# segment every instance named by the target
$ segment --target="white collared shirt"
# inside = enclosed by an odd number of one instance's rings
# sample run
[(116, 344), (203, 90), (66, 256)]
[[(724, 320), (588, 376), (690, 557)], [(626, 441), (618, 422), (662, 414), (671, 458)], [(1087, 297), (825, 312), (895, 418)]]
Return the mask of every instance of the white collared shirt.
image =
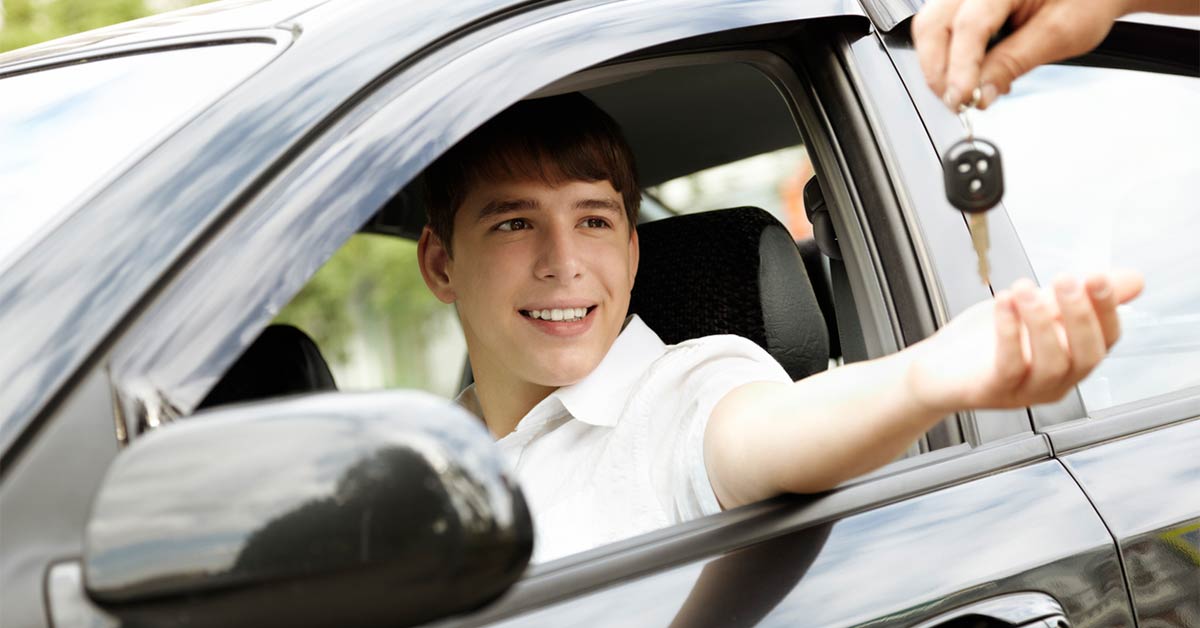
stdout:
[[(511, 433), (496, 442), (514, 471), (533, 516), (535, 529), (534, 562), (543, 562), (677, 523), (721, 511), (704, 466), (703, 435), (712, 409), (729, 392), (750, 382), (791, 382), (783, 368), (764, 350), (748, 339), (731, 335), (708, 336), (668, 346), (634, 314), (596, 369), (580, 382), (560, 388), (530, 410)], [(480, 408), (471, 386), (459, 396), (460, 403), (478, 414)]]

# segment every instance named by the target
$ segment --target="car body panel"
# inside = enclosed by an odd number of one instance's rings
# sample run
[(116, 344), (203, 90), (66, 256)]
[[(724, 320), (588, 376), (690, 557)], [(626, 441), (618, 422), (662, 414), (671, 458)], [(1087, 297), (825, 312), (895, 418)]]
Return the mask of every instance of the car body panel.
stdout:
[(1138, 621), (1143, 626), (1200, 626), (1200, 456), (1200, 416), (1184, 422), (1065, 455), (1061, 459), (1091, 500), (1118, 542)]
[(111, 418), (111, 389), (104, 371), (95, 371), (76, 386), (73, 392), (62, 404), (58, 414), (29, 446), (27, 452), (0, 485), (0, 608), (4, 626), (16, 628), (44, 626), (46, 619), (44, 581), (51, 563), (78, 558), (82, 553), (83, 532), (90, 515), (90, 506), (108, 467), (118, 450)]
[(116, 52), (142, 49), (173, 40), (216, 34), (227, 35), (232, 31), (260, 30), (273, 28), (293, 17), (330, 0), (289, 0), (285, 2), (274, 2), (267, 0), (238, 0), (208, 4), (113, 25), (65, 37), (0, 54), (0, 75), (61, 63), (82, 58), (91, 59), (110, 55)]
[[(484, 2), (398, 4), (384, 0), (353, 0), (341, 3), (299, 2), (254, 21), (256, 27), (286, 14), (271, 30), (290, 45), (284, 54), (204, 111), (89, 200), (0, 279), (0, 344), (10, 351), (0, 366), (1, 517), (0, 600), (7, 625), (45, 626), (45, 584), (50, 566), (79, 559), (89, 502), (129, 423), (114, 423), (113, 380), (122, 394), (184, 412), (337, 245), (423, 166), (485, 118), (549, 81), (625, 52), (709, 32), (823, 15), (864, 15), (858, 4), (844, 0), (797, 1), (665, 0), (640, 4), (595, 0), (556, 3)], [(654, 624), (678, 619), (715, 625), (908, 625), (1009, 592), (1043, 591), (1057, 598), (1075, 626), (1134, 625), (1113, 528), (1129, 551), (1153, 553), (1152, 570), (1191, 533), (1187, 500), (1162, 518), (1115, 513), (1107, 529), (1097, 512), (1131, 500), (1116, 468), (1090, 449), (1068, 455), (1070, 474), (1019, 410), (996, 432), (967, 435), (983, 447), (947, 448), (814, 498), (785, 497), (687, 523), (535, 568), (499, 604), (446, 625)], [(915, 87), (905, 92), (908, 63), (886, 55), (885, 39), (858, 34), (840, 51), (872, 130), (921, 262), (931, 319), (940, 322), (991, 293), (962, 265), (973, 258), (965, 225), (936, 187), (937, 149), (958, 132), (953, 115), (935, 114)], [(191, 26), (164, 18), (161, 32), (133, 30), (42, 52), (66, 55), (161, 44), (166, 33), (181, 37)], [(1195, 494), (1193, 468), (1176, 458), (1139, 477), (1134, 489), (1168, 481)], [(1014, 235), (999, 223), (994, 249), (1000, 278), (1029, 266)], [(1171, 444), (1149, 434), (1109, 444), (1114, 460)], [(1175, 596), (1162, 608), (1143, 596), (1150, 617), (1166, 617), (1188, 599)], [(1182, 440), (1195, 446), (1195, 420)], [(651, 5), (669, 15), (644, 15)]]
[[(1061, 603), (1076, 628), (1132, 624), (1120, 570), (1110, 538), (1077, 486), (1057, 461), (1046, 461), (839, 519), (816, 524), (716, 557), (680, 565), (491, 623), (497, 626), (780, 626), (907, 626), (959, 607), (1015, 591), (1047, 591)], [(436, 624), (440, 627), (485, 625), (468, 618)]]

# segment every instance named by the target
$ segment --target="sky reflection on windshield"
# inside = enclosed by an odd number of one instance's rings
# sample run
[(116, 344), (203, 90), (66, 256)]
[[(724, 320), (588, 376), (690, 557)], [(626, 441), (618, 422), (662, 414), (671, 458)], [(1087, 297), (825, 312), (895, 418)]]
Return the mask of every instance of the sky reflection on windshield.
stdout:
[(0, 205), (0, 269), (8, 265), (41, 234), (65, 218), (71, 203), (111, 173), (123, 169), (143, 148), (147, 148), (185, 119), (185, 114), (235, 84), (267, 61), (274, 51), (273, 45), (242, 44), (186, 49), (129, 56), (23, 74), (0, 80)]

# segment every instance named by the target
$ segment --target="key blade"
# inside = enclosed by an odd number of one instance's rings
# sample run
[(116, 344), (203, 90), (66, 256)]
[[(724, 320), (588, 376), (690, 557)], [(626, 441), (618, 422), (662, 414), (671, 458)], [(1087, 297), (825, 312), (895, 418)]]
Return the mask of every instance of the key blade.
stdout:
[(972, 243), (978, 259), (978, 270), (981, 280), (985, 286), (990, 286), (990, 268), (988, 254), (990, 245), (986, 212), (980, 213), (966, 213)]

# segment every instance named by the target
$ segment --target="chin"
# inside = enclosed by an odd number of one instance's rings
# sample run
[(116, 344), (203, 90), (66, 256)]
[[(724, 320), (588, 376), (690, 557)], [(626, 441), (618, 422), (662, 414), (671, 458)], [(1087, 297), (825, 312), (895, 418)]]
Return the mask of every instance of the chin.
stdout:
[(537, 376), (533, 379), (543, 386), (561, 387), (575, 384), (587, 377), (596, 367), (600, 362), (599, 358), (591, 360), (572, 359), (541, 364), (537, 369)]

